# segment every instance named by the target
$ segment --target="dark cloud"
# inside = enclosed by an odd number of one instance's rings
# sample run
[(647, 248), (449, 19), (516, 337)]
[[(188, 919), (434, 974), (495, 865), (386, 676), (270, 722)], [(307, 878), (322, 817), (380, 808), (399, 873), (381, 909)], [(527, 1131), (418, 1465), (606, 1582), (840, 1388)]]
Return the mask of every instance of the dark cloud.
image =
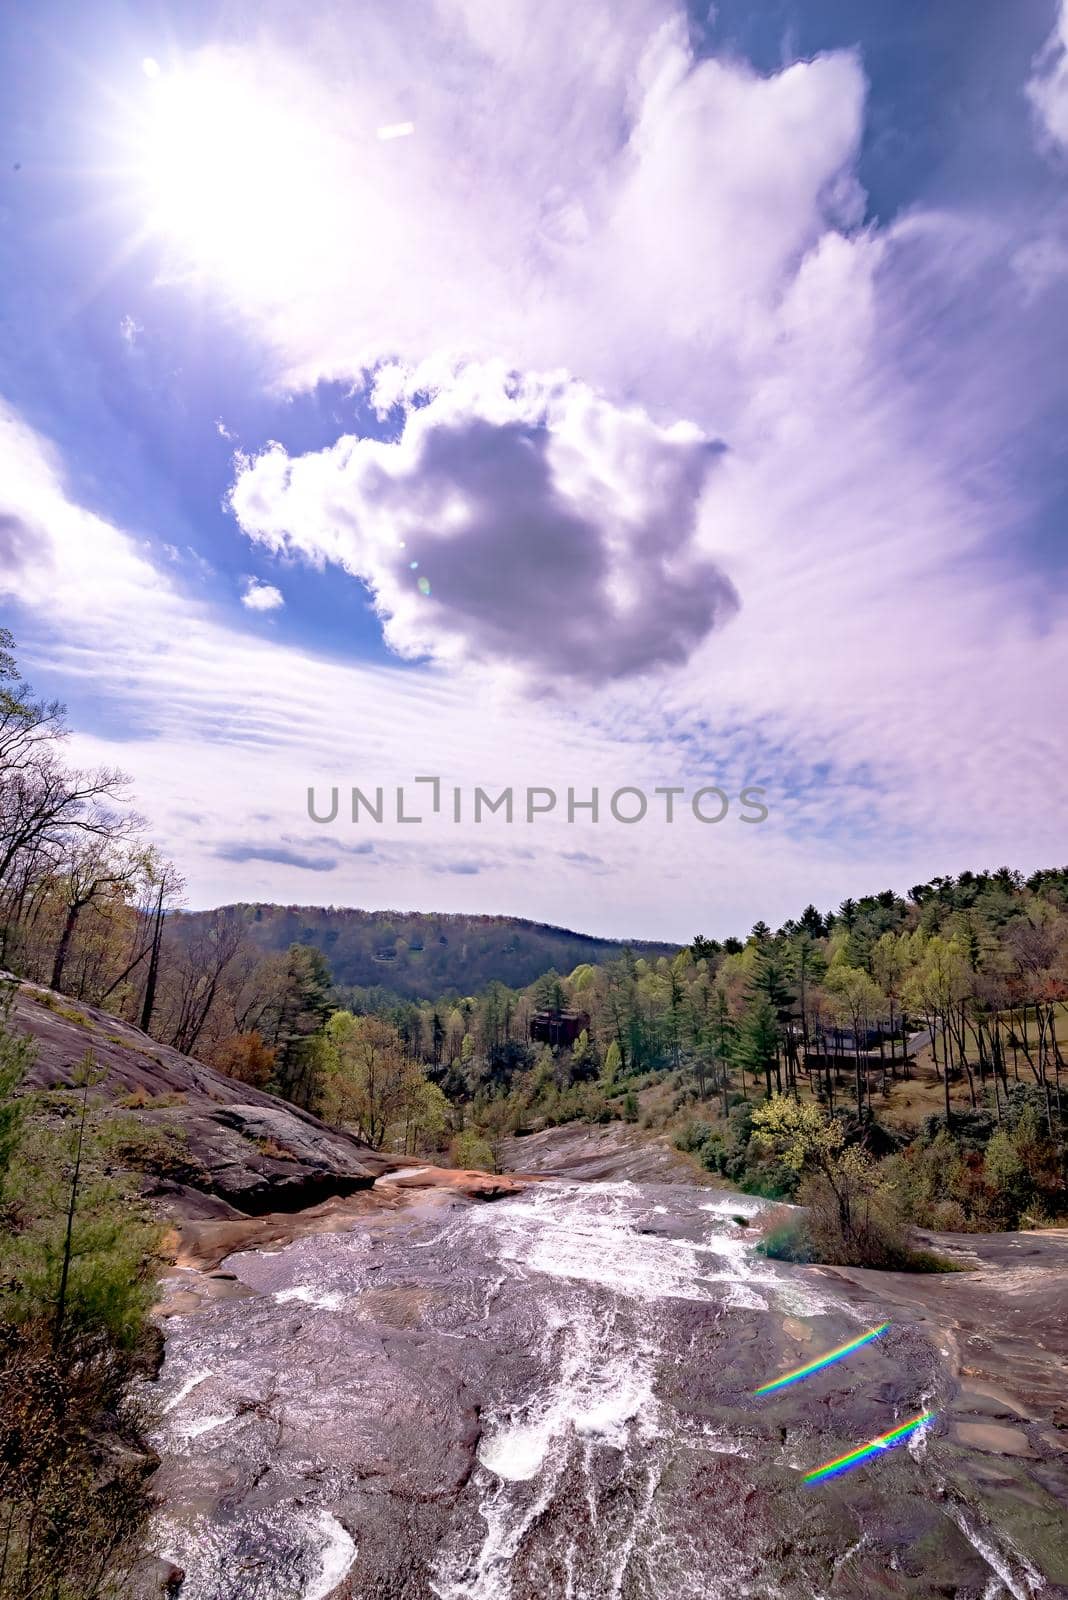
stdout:
[(512, 665), (540, 689), (568, 680), (599, 684), (685, 663), (704, 638), (736, 612), (740, 601), (730, 579), (699, 545), (698, 516), (703, 489), (724, 447), (689, 430), (664, 431), (642, 413), (621, 411), (584, 393), (502, 422), (440, 402), (410, 413), (404, 439), (392, 447), (352, 440), (292, 463), (278, 445), (242, 469), (231, 500), (242, 527), (253, 537), (316, 561), (336, 561), (369, 585), (388, 641), (401, 655)]
[(562, 859), (572, 864), (597, 868), (606, 866), (602, 858), (590, 852), (580, 851), (562, 852)]
[[(733, 586), (715, 564), (690, 550), (699, 496), (718, 447), (705, 442), (663, 442), (652, 465), (643, 519), (625, 530), (626, 556), (622, 566), (614, 556), (621, 532), (608, 495), (601, 519), (594, 508), (579, 510), (558, 486), (549, 455), (550, 430), (524, 423), (498, 425), (476, 418), (429, 430), (411, 475), (381, 483), (383, 501), (411, 514), (413, 501), (427, 505), (427, 521), (410, 532), (407, 547), (426, 554), (423, 564), (444, 629), (464, 634), (469, 654), (489, 660), (511, 660), (546, 677), (579, 678), (594, 682), (633, 675), (663, 664), (681, 664), (712, 628), (738, 606)], [(442, 539), (433, 512), (459, 494), (468, 511), (462, 524)], [(613, 586), (620, 582), (631, 592), (622, 601)]]
[(224, 860), (239, 863), (255, 861), (286, 865), (317, 872), (331, 872), (338, 864), (336, 858), (309, 855), (299, 850), (280, 845), (276, 846), (236, 843), (218, 845), (214, 854)]

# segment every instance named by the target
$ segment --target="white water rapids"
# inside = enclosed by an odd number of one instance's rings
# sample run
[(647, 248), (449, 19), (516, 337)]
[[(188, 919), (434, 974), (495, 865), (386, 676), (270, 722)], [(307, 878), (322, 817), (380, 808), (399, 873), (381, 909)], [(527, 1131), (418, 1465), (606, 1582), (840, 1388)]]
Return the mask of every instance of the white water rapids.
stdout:
[[(253, 1294), (169, 1322), (159, 1441), (166, 1505), (157, 1546), (186, 1571), (181, 1600), (324, 1600), (349, 1593), (402, 1600), (711, 1600), (750, 1596), (809, 1599), (826, 1583), (836, 1596), (864, 1593), (846, 1579), (871, 1542), (831, 1494), (804, 1501), (802, 1472), (834, 1452), (835, 1424), (816, 1386), (765, 1406), (753, 1401), (753, 1387), (782, 1368), (783, 1331), (816, 1352), (855, 1334), (861, 1317), (755, 1253), (735, 1216), (752, 1215), (761, 1203), (674, 1185), (545, 1182), (514, 1198), (476, 1207), (445, 1203), (387, 1228), (302, 1239), (275, 1253), (245, 1253), (227, 1263)], [(874, 1346), (822, 1387), (858, 1409), (844, 1436), (869, 1437), (892, 1423), (890, 1388), (901, 1383), (901, 1358)], [(982, 1579), (1017, 1595), (1003, 1558), (966, 1532), (968, 1556), (983, 1555)], [(791, 1554), (775, 1523), (786, 1516), (816, 1527), (812, 1550)], [(902, 1450), (895, 1483), (924, 1471), (923, 1461)], [(929, 1392), (930, 1373), (917, 1373), (914, 1398)], [(908, 1488), (916, 1516), (930, 1508)]]
[[(597, 1536), (584, 1551), (579, 1540), (565, 1555), (562, 1600), (618, 1600), (638, 1543), (655, 1542), (651, 1511), (662, 1465), (661, 1441), (671, 1436), (675, 1423), (657, 1401), (656, 1384), (662, 1356), (660, 1309), (664, 1302), (681, 1301), (743, 1311), (767, 1310), (772, 1297), (790, 1311), (816, 1313), (822, 1308), (819, 1296), (783, 1279), (757, 1257), (729, 1218), (739, 1204), (698, 1203), (704, 1226), (698, 1239), (674, 1237), (655, 1229), (668, 1207), (649, 1203), (640, 1186), (625, 1181), (580, 1185), (549, 1184), (529, 1190), (521, 1200), (468, 1214), (455, 1226), (486, 1241), (481, 1247), (516, 1276), (535, 1282), (544, 1329), (546, 1379), (532, 1394), (484, 1418), (478, 1481), (485, 1535), (478, 1549), (443, 1550), (433, 1568), (430, 1587), (439, 1600), (510, 1600), (512, 1564), (523, 1542), (573, 1476), (580, 1480), (588, 1529)], [(638, 1480), (627, 1520), (602, 1516), (595, 1457), (600, 1451), (630, 1459)], [(533, 1492), (518, 1492), (513, 1486), (535, 1480)], [(704, 1579), (699, 1591), (707, 1597), (715, 1593)], [(742, 1201), (743, 1210), (753, 1215), (754, 1203)]]

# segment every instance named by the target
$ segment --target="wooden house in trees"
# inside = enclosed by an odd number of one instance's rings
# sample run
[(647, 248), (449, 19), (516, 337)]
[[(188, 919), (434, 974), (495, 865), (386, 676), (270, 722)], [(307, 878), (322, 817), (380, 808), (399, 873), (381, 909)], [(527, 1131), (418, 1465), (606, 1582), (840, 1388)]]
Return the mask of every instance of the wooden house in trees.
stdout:
[(555, 1048), (573, 1045), (583, 1030), (589, 1027), (589, 1016), (579, 1011), (544, 1009), (532, 1012), (529, 1025), (529, 1036), (532, 1041), (546, 1043)]

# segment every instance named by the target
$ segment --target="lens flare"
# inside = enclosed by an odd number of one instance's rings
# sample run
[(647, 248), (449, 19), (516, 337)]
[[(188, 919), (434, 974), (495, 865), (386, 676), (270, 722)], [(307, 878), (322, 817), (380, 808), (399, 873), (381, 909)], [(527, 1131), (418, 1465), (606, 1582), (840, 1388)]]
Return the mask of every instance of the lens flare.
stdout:
[(832, 1460), (806, 1474), (804, 1483), (816, 1483), (839, 1475), (899, 1443), (921, 1427), (935, 1419), (937, 1412), (924, 1412), (853, 1451)]
[(767, 1383), (754, 1391), (756, 1395), (767, 1394), (787, 1386), (808, 1376), (841, 1359), (882, 1335), (890, 1326), (890, 1322), (886, 1322), (861, 1336), (832, 1350), (816, 1360)]

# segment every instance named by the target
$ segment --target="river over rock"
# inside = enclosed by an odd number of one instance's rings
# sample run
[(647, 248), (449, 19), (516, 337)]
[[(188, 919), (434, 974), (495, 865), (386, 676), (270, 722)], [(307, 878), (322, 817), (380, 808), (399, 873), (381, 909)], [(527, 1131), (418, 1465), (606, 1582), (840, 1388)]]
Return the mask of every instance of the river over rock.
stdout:
[[(959, 1387), (939, 1331), (919, 1317), (839, 1292), (832, 1278), (768, 1263), (753, 1251), (751, 1219), (762, 1203), (680, 1183), (550, 1180), (487, 1204), (444, 1191), (415, 1192), (404, 1208), (359, 1219), (350, 1232), (301, 1237), (277, 1250), (239, 1253), (222, 1263), (232, 1294), (167, 1322), (167, 1353), (160, 1384), (158, 1553), (183, 1572), (181, 1600), (546, 1600), (736, 1600), (740, 1597), (956, 1596), (961, 1600), (1063, 1596), (1064, 1456), (1021, 1431), (1023, 1459), (972, 1452), (950, 1434), (945, 1414)], [(927, 1410), (938, 1416), (906, 1442), (842, 1477), (806, 1487), (805, 1472)], [(758, 1385), (863, 1332), (889, 1315), (890, 1330), (848, 1359), (773, 1395), (755, 1397)]]

